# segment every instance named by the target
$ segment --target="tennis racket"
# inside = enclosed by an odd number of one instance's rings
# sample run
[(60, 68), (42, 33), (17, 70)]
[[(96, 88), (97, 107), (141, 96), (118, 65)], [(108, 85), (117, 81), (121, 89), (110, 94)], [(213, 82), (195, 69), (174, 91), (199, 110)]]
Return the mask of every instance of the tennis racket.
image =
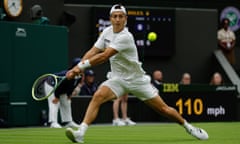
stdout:
[(57, 88), (66, 78), (65, 76), (56, 76), (58, 75), (47, 73), (49, 74), (44, 74), (38, 77), (34, 82), (32, 88), (32, 96), (34, 100), (39, 101), (47, 99), (48, 97), (52, 95)]

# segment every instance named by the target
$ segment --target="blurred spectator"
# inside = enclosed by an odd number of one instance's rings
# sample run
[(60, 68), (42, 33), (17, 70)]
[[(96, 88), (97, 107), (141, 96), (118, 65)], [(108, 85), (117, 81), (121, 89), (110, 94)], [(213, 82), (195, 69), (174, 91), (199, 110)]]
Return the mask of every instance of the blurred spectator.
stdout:
[(234, 65), (235, 63), (235, 54), (234, 50), (236, 39), (234, 32), (229, 28), (230, 21), (228, 20), (230, 19), (224, 18), (221, 23), (221, 28), (222, 29), (218, 30), (217, 35), (218, 43), (219, 47), (222, 51), (225, 56), (231, 65)]
[(222, 85), (223, 84), (223, 80), (222, 76), (219, 72), (215, 72), (211, 78), (210, 83), (210, 85)]
[[(137, 124), (129, 118), (127, 114), (128, 102), (128, 94), (124, 94), (124, 95), (113, 100), (113, 118), (112, 125), (115, 126), (127, 126), (125, 125), (132, 126)], [(111, 72), (108, 72), (106, 76), (108, 80), (109, 79), (112, 77)], [(121, 110), (121, 114), (122, 118), (120, 120), (119, 113), (119, 107), (121, 107), (120, 110)]]
[[(51, 128), (62, 128), (62, 127), (58, 122), (58, 115), (60, 109), (60, 114), (62, 123), (66, 126), (64, 127), (69, 127), (78, 128), (79, 126), (78, 124), (73, 121), (72, 115), (71, 102), (71, 98), (76, 90), (77, 85), (81, 82), (81, 78), (77, 78), (70, 80), (66, 79), (61, 83), (50, 97), (48, 97), (48, 104), (49, 110), (48, 115), (49, 115), (48, 119)], [(63, 70), (59, 72), (56, 72), (55, 75), (60, 76), (65, 76), (67, 71), (72, 68), (79, 63), (81, 59), (79, 58), (74, 58), (72, 62), (72, 64), (67, 70)], [(45, 91), (48, 91), (45, 93), (49, 93), (49, 91), (52, 91), (53, 87), (53, 86), (51, 82), (46, 82), (45, 85)], [(42, 111), (42, 115), (46, 115), (46, 111)]]
[[(113, 106), (113, 126), (126, 126), (124, 125), (132, 126), (137, 124), (129, 118), (127, 114), (128, 98), (128, 94), (126, 94), (120, 97), (115, 100), (114, 99)], [(122, 119), (120, 119), (119, 114), (119, 105), (121, 108)]]
[(163, 84), (163, 75), (161, 71), (159, 70), (155, 70), (152, 75), (152, 83), (158, 90), (159, 88), (159, 86)]
[(95, 74), (93, 70), (89, 69), (85, 71), (84, 76), (84, 83), (81, 87), (81, 89), (79, 95), (90, 95), (92, 96), (94, 94), (98, 87), (97, 83), (95, 81)]
[[(115, 126), (127, 126), (125, 125), (132, 126), (137, 124), (129, 118), (127, 114), (128, 102), (128, 94), (124, 94), (124, 95), (113, 100), (113, 118), (112, 125)], [(108, 80), (109, 79), (112, 77), (111, 72), (108, 72), (106, 76)], [(120, 120), (119, 113), (119, 108), (120, 106), (121, 114), (122, 118)]]
[(36, 4), (37, 5), (32, 6), (30, 10), (30, 16), (34, 24), (37, 24), (46, 25), (50, 23), (50, 21), (47, 17), (43, 16), (43, 11), (41, 6)]
[(191, 84), (191, 75), (188, 73), (183, 73), (180, 83), (180, 84), (187, 85)]

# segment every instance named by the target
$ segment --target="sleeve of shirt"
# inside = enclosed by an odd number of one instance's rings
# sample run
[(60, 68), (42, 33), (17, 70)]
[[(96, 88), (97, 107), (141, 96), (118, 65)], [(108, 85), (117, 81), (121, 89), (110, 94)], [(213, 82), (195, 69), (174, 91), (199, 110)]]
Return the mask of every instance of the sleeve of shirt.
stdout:
[(105, 48), (104, 43), (104, 30), (102, 33), (98, 38), (94, 45), (96, 47), (102, 50)]
[(67, 70), (65, 70), (55, 73), (54, 74), (58, 76), (65, 76), (67, 72)]
[(235, 36), (234, 32), (231, 32), (232, 36), (232, 39), (235, 40), (236, 40), (236, 36)]
[(218, 40), (222, 40), (221, 31), (219, 30), (217, 34), (217, 38)]
[(81, 78), (77, 79), (75, 79), (69, 80), (67, 91), (67, 95), (69, 98), (72, 94), (74, 90), (77, 86), (81, 80)]
[(58, 98), (59, 98), (61, 94), (65, 93), (66, 86), (68, 86), (68, 80), (64, 80), (56, 89), (54, 92), (55, 97)]
[(123, 51), (123, 50), (128, 48), (129, 46), (130, 44), (131, 46), (131, 37), (130, 37), (126, 34), (120, 34), (119, 36), (114, 39), (115, 40), (111, 42), (109, 46), (110, 47), (116, 49), (118, 51)]

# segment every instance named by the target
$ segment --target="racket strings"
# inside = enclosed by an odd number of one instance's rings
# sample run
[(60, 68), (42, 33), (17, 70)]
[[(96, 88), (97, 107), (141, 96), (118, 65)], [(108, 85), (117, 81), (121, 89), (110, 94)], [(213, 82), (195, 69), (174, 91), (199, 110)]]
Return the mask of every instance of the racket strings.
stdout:
[(57, 88), (57, 87), (67, 78), (63, 76), (63, 77), (48, 73), (49, 74), (46, 74), (42, 75), (35, 80), (33, 85), (32, 88), (32, 95), (33, 99), (37, 100), (38, 101), (46, 99), (54, 93), (54, 92)]
[(40, 98), (45, 96), (46, 95), (45, 90), (44, 84), (46, 81), (46, 79), (40, 79), (36, 84), (34, 88), (35, 89), (34, 94), (37, 98)]
[(34, 88), (35, 91), (34, 92), (35, 97), (39, 99), (42, 98), (43, 98), (49, 95), (52, 89), (52, 87), (54, 87), (55, 86), (57, 82), (55, 78), (52, 76), (45, 76), (47, 77), (43, 77), (38, 80)]

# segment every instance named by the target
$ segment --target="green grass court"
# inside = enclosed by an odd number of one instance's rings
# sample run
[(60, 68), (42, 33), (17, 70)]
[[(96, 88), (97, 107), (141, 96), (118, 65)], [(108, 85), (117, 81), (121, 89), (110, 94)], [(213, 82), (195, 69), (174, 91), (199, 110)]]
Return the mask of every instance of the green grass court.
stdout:
[[(85, 144), (240, 144), (240, 122), (212, 122), (208, 123), (192, 123), (196, 126), (198, 126), (204, 129), (208, 132), (210, 139), (206, 141), (201, 141), (194, 138), (185, 132), (185, 129), (181, 128), (178, 124), (172, 123), (167, 123), (139, 124), (135, 126), (115, 127), (108, 125), (92, 125), (87, 132), (85, 139)], [(57, 129), (48, 128), (44, 127), (28, 127), (26, 128), (12, 128), (0, 129), (0, 144), (72, 144), (65, 136), (65, 128)]]

